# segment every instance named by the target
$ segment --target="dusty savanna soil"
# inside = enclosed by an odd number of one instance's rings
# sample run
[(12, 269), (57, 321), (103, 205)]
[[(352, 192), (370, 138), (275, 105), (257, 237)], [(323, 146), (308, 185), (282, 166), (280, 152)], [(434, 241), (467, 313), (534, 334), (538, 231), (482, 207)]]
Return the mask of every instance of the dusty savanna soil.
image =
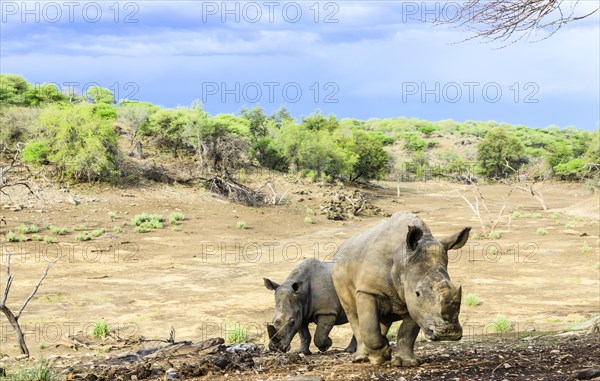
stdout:
[[(80, 346), (76, 352), (66, 335), (91, 337), (92, 326), (102, 318), (119, 338), (167, 339), (173, 326), (176, 341), (188, 340), (196, 342), (241, 331), (254, 343), (266, 344), (265, 322), (270, 320), (274, 303), (272, 293), (263, 287), (263, 276), (281, 282), (299, 261), (312, 256), (327, 261), (343, 241), (377, 223), (383, 216), (363, 216), (345, 221), (329, 221), (318, 208), (341, 188), (275, 178), (277, 194), (286, 196), (280, 205), (255, 208), (233, 204), (198, 187), (157, 185), (123, 188), (77, 186), (70, 189), (45, 188), (43, 202), (17, 189), (11, 189), (11, 200), (2, 196), (3, 233), (22, 224), (37, 224), (41, 236), (52, 235), (46, 225), (70, 227), (67, 235), (55, 237), (58, 243), (29, 242), (3, 244), (1, 278), (4, 285), (6, 252), (11, 251), (14, 280), (8, 304), (16, 310), (35, 284), (49, 260), (62, 255), (21, 317), (33, 357), (68, 358), (75, 364), (90, 355), (111, 357), (135, 347), (108, 344), (93, 350)], [(561, 331), (574, 322), (586, 320), (600, 313), (599, 236), (599, 197), (582, 184), (541, 184), (548, 211), (543, 211), (538, 201), (524, 192), (514, 191), (507, 201), (505, 215), (496, 229), (502, 234), (501, 238), (472, 240), (460, 251), (450, 252), (449, 272), (454, 282), (463, 286), (463, 294), (475, 293), (482, 303), (475, 307), (462, 306), (461, 317), (465, 334), (463, 342), (448, 344), (419, 342), (418, 349), (428, 362), (415, 371), (350, 363), (350, 357), (344, 354), (320, 354), (262, 372), (254, 368), (239, 375), (226, 370), (207, 377), (222, 377), (229, 372), (229, 379), (265, 379), (305, 372), (320, 374), (326, 379), (397, 379), (403, 375), (408, 379), (442, 379), (434, 372), (470, 379), (519, 379), (520, 375), (540, 374), (537, 379), (565, 379), (570, 371), (591, 366), (598, 355), (598, 337), (538, 339), (529, 343), (519, 340), (523, 333)], [(420, 214), (438, 238), (451, 234), (468, 225), (481, 236), (478, 220), (456, 191), (473, 200), (473, 194), (467, 185), (430, 181), (403, 183), (397, 198), (395, 183), (384, 183), (360, 190), (384, 212), (408, 211)], [(134, 215), (146, 212), (167, 215), (178, 210), (186, 216), (183, 222), (147, 233), (136, 233), (129, 223)], [(494, 219), (508, 193), (505, 185), (481, 185), (481, 190)], [(19, 353), (7, 321), (1, 321), (0, 352), (14, 357)], [(87, 242), (76, 241), (73, 227), (84, 225), (88, 231), (106, 227), (104, 235)], [(494, 319), (501, 313), (511, 321), (512, 329), (499, 340), (494, 335)], [(352, 334), (348, 324), (333, 331), (334, 349), (344, 348)], [(248, 175), (248, 186), (263, 184), (264, 177)], [(529, 218), (513, 218), (509, 228), (507, 216), (516, 210)], [(536, 235), (537, 228), (546, 228), (547, 235)], [(112, 232), (115, 225), (122, 226), (123, 233)], [(245, 222), (246, 229), (236, 227), (239, 221)], [(304, 222), (307, 216), (315, 223)], [(540, 212), (541, 218), (530, 217)]]

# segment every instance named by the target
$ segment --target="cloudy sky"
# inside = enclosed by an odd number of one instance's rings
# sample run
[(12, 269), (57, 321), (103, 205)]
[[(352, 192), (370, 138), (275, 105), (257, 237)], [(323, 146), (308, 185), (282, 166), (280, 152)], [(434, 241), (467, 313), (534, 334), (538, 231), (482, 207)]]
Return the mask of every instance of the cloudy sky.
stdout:
[[(429, 22), (437, 12), (450, 19), (457, 3), (446, 2), (356, 1), (258, 1), (254, 2), (220, 1), (80, 1), (32, 2), (1, 0), (0, 72), (20, 74), (33, 83), (55, 82), (62, 87), (73, 85), (80, 91), (93, 84), (111, 88), (120, 100), (127, 98), (148, 101), (167, 107), (186, 106), (199, 99), (209, 113), (238, 112), (240, 108), (261, 105), (268, 113), (284, 105), (296, 116), (306, 115), (319, 108), (325, 114), (363, 119), (402, 116), (434, 120), (493, 120), (542, 128), (552, 124), (589, 129), (598, 128), (600, 109), (600, 19), (598, 14), (567, 26), (550, 38), (536, 43), (544, 34), (502, 49), (500, 43), (458, 42), (470, 36), (469, 32), (449, 26), (434, 26)], [(596, 0), (581, 1), (575, 11), (582, 13), (598, 5)]]

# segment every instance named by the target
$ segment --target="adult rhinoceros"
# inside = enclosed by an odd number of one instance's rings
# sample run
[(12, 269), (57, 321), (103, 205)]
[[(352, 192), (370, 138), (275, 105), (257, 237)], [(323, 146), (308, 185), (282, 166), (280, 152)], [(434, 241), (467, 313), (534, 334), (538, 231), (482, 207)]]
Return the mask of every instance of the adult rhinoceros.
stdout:
[(403, 320), (397, 335), (397, 349), (392, 364), (399, 366), (415, 366), (420, 364), (413, 351), (414, 343), (421, 328), (430, 340), (461, 340), (462, 330), (458, 319), (461, 300), (461, 289), (453, 285), (447, 272), (448, 250), (461, 248), (468, 241), (470, 226), (440, 242), (434, 238), (425, 223), (416, 215), (407, 213), (398, 213), (362, 233), (348, 240), (341, 246), (336, 254), (333, 272), (333, 282), (343, 308), (351, 325), (358, 344), (354, 361), (368, 360), (377, 365), (391, 358), (391, 349), (385, 335), (394, 321)]

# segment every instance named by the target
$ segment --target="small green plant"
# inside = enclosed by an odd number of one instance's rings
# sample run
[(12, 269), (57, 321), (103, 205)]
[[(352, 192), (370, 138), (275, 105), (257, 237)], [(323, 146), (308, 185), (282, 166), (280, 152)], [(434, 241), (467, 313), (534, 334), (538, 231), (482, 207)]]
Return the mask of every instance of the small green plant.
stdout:
[(548, 234), (548, 232), (545, 228), (541, 227), (537, 229), (536, 232), (537, 235), (541, 235), (544, 236)]
[(523, 209), (524, 207), (524, 205), (520, 204), (519, 203), (516, 207), (517, 210)]
[(478, 233), (473, 233), (471, 237), (472, 240), (479, 240), (480, 238), (480, 237)]
[(557, 219), (561, 217), (561, 213), (556, 211), (555, 211), (550, 214), (550, 218), (555, 219)]
[(108, 215), (112, 222), (113, 219), (114, 220), (118, 217), (117, 212), (111, 211), (110, 212), (109, 210)]
[(49, 361), (42, 358), (36, 363), (32, 365), (28, 366), (23, 366), (18, 369), (15, 374), (8, 374), (6, 379), (13, 381), (52, 381), (58, 379), (51, 373), (53, 372), (52, 367)]
[(597, 239), (596, 242), (596, 246), (600, 246), (600, 239)]
[(236, 323), (235, 328), (227, 330), (226, 337), (227, 342), (235, 344), (240, 343), (244, 343), (248, 341), (248, 338), (247, 333), (244, 329), (243, 325)]
[(576, 320), (566, 325), (564, 329), (563, 327), (563, 332), (567, 332), (572, 330), (579, 325), (585, 321), (581, 320)]
[(113, 228), (113, 232), (118, 233), (123, 233), (123, 230), (121, 226), (117, 225), (116, 224)]
[(307, 216), (307, 217), (304, 218), (304, 222), (308, 224), (313, 224), (314, 222), (312, 218)]
[(52, 234), (59, 235), (64, 235), (68, 233), (68, 228), (66, 227), (62, 227), (50, 226), (50, 230)]
[(488, 238), (493, 239), (499, 239), (501, 236), (500, 232), (492, 231), (488, 234)]
[(473, 293), (467, 293), (465, 296), (464, 301), (466, 305), (470, 307), (474, 307), (480, 305), (481, 303), (478, 297)]
[(521, 213), (517, 211), (516, 211), (512, 213), (512, 218), (514, 219), (518, 219), (522, 217), (522, 213)]
[(600, 262), (597, 262), (595, 265), (595, 269), (598, 270), (600, 270)]
[(5, 235), (7, 240), (10, 242), (18, 242), (19, 240), (19, 238), (16, 233), (12, 232), (13, 231), (8, 231)]
[(511, 328), (512, 325), (509, 320), (505, 315), (497, 315), (493, 323), (495, 331), (499, 333), (503, 333), (508, 332)]
[(591, 252), (592, 250), (591, 245), (590, 247), (586, 241), (583, 246), (581, 248), (581, 252), (585, 254), (587, 254)]
[(50, 236), (44, 236), (43, 241), (47, 244), (52, 244), (56, 243), (56, 239), (54, 237)]
[(542, 218), (542, 214), (540, 213), (534, 213), (530, 215), (531, 218), (538, 219)]
[(575, 223), (571, 221), (565, 224), (565, 229), (573, 229), (575, 227)]
[(22, 234), (37, 233), (39, 232), (39, 228), (34, 224), (28, 225), (22, 224), (18, 226), (16, 230), (20, 233)]
[(81, 233), (77, 235), (75, 237), (77, 241), (87, 241), (92, 240), (93, 237), (90, 234), (86, 233)]
[(96, 321), (96, 322), (93, 328), (92, 335), (96, 340), (102, 339), (108, 337), (110, 333), (109, 328), (105, 321), (101, 319), (101, 320)]
[(41, 235), (35, 234), (30, 237), (30, 239), (33, 241), (41, 241), (42, 239)]
[(592, 226), (598, 226), (599, 224), (600, 223), (596, 220), (593, 220), (588, 223)]
[(91, 234), (94, 237), (99, 237), (106, 232), (106, 229), (104, 228), (100, 228), (102, 229), (97, 229), (92, 231)]
[(178, 221), (182, 221), (184, 219), (184, 215), (182, 213), (178, 212), (174, 212), (170, 214), (169, 219), (169, 223), (173, 225), (177, 224)]
[(82, 231), (87, 230), (87, 227), (84, 225), (82, 224), (78, 226), (74, 226), (73, 229), (73, 230), (78, 231)]
[(306, 210), (306, 214), (311, 215), (316, 215), (316, 214), (315, 210), (309, 207), (307, 207)]
[(242, 221), (238, 221), (236, 224), (236, 227), (239, 229), (246, 229), (247, 227), (246, 222)]
[(42, 350), (46, 348), (45, 344), (41, 343), (38, 345), (38, 346), (40, 350)]
[(163, 228), (163, 224), (164, 218), (162, 215), (149, 215), (145, 213), (137, 215), (133, 218), (131, 222), (132, 226), (136, 226), (136, 232), (141, 233), (152, 231), (154, 229)]

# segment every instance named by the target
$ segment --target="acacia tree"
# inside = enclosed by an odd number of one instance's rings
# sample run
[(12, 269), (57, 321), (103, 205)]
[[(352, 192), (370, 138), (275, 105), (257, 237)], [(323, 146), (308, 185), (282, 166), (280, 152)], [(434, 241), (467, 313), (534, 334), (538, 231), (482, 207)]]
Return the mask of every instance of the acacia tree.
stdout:
[[(537, 40), (542, 40), (551, 36), (565, 25), (588, 17), (596, 13), (600, 8), (597, 3), (587, 8), (581, 5), (579, 0), (467, 0), (462, 3), (458, 3), (459, 8), (456, 17), (436, 20), (438, 24), (454, 23), (474, 33), (468, 40), (478, 38), (491, 41), (501, 41), (511, 44), (538, 32), (544, 32), (544, 36)], [(586, 1), (586, 5), (593, 2)]]
[(501, 127), (489, 131), (484, 138), (478, 145), (477, 161), (483, 175), (489, 178), (504, 178), (513, 172), (513, 168), (518, 169), (525, 151), (523, 145), (519, 139), (514, 136), (510, 135)]

